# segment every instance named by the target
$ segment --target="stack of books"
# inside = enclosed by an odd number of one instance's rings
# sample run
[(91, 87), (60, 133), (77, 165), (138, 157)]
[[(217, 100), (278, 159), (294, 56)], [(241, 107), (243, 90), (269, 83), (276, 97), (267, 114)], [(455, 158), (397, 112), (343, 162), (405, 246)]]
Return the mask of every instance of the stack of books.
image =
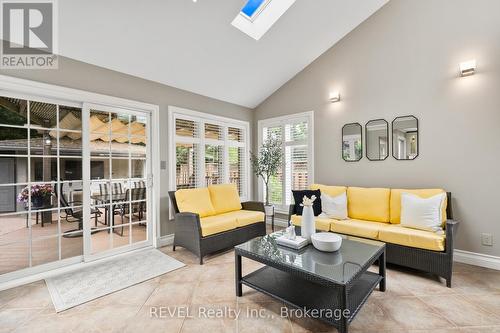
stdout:
[(288, 247), (297, 250), (302, 248), (308, 245), (309, 243), (310, 242), (306, 239), (300, 236), (296, 236), (295, 240), (290, 239), (286, 238), (288, 237), (284, 235), (276, 239), (276, 242), (280, 245)]

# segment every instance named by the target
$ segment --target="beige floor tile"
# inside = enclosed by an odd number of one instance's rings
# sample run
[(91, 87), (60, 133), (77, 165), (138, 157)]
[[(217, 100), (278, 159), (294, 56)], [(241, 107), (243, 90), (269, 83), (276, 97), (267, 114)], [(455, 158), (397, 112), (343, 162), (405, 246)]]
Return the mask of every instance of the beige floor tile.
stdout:
[(23, 287), (27, 289), (19, 295), (9, 301), (5, 306), (5, 308), (42, 308), (53, 305), (50, 296), (50, 295), (44, 281), (40, 281), (25, 286)]
[(482, 327), (476, 327), (460, 328), (459, 331), (461, 333), (500, 333), (500, 326), (490, 326), (486, 327), (484, 326)]
[(235, 276), (235, 271), (234, 258), (232, 262), (228, 263), (224, 262), (218, 263), (219, 264), (209, 263), (205, 264), (202, 281), (223, 280), (230, 280), (234, 282)]
[(194, 291), (194, 294), (192, 300), (192, 304), (205, 304), (214, 303), (231, 302), (235, 301), (236, 294), (235, 293), (235, 283), (233, 279), (219, 280), (205, 280), (204, 276), (199, 282)]
[(229, 333), (237, 331), (237, 320), (238, 318), (236, 302), (226, 302), (228, 303), (195, 304), (190, 306), (190, 317), (185, 320), (182, 327), (181, 332), (212, 332)]
[(455, 324), (460, 327), (467, 326), (496, 325), (500, 325), (500, 317), (496, 316), (469, 302), (462, 297), (457, 295), (441, 295), (439, 296), (428, 296), (420, 297), (424, 302), (433, 308)]
[(465, 272), (463, 273), (458, 273), (454, 274), (453, 279), (453, 288), (457, 293), (466, 294), (483, 294), (500, 293), (500, 273), (482, 272)]
[(199, 265), (197, 264), (193, 265), (191, 264), (168, 273), (163, 275), (159, 277), (160, 284), (168, 283), (189, 282), (197, 282), (202, 274), (204, 274), (204, 269), (203, 265)]
[(150, 306), (144, 306), (136, 315), (128, 320), (123, 330), (124, 333), (135, 333), (139, 332), (144, 333), (179, 333), (185, 318), (179, 317), (175, 317), (167, 315), (161, 316), (160, 311), (154, 312), (158, 315), (152, 315)]
[(151, 295), (149, 299), (146, 301), (146, 305), (164, 306), (177, 305), (185, 305), (190, 304), (193, 296), (193, 292), (196, 287), (198, 283), (196, 282), (186, 282), (182, 283), (178, 282), (166, 282), (158, 287)]
[(394, 298), (380, 300), (380, 305), (397, 324), (398, 328), (410, 330), (411, 329), (432, 329), (453, 328), (455, 325), (433, 309), (416, 297), (392, 297)]
[(40, 309), (5, 309), (0, 312), (0, 332), (4, 333), (5, 332), (10, 332), (22, 325), (26, 322), (32, 318), (42, 310)]
[(474, 304), (489, 312), (500, 315), (500, 293), (496, 294), (473, 295), (466, 295), (460, 296), (465, 299), (469, 302)]
[(292, 332), (292, 327), (289, 319), (281, 316), (281, 308), (283, 305), (276, 302), (271, 302), (267, 303), (250, 303), (238, 304), (238, 307), (241, 311), (241, 315), (238, 321), (238, 332), (241, 333), (280, 332), (285, 333)]

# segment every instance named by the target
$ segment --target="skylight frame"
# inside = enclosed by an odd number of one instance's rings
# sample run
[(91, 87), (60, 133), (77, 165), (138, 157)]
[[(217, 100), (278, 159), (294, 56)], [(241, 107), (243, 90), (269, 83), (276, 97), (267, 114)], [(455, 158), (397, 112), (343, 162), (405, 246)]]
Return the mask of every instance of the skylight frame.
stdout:
[(251, 16), (249, 16), (245, 13), (243, 12), (244, 6), (242, 9), (239, 14), (243, 16), (246, 19), (252, 22), (256, 20), (259, 15), (263, 12), (272, 0), (264, 0), (255, 11)]
[(252, 15), (251, 19), (240, 10), (234, 19), (231, 23), (232, 25), (250, 37), (258, 41), (264, 35), (268, 32), (271, 28), (290, 8), (297, 0), (266, 0), (265, 3), (262, 3), (257, 11)]

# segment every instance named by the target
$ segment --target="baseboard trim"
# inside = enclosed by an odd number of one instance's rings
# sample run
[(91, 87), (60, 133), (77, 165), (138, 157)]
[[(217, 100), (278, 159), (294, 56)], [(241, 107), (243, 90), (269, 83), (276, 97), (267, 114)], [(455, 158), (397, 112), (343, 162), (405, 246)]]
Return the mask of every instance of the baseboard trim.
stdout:
[(174, 236), (175, 235), (172, 234), (164, 236), (158, 238), (157, 245), (158, 243), (158, 247), (162, 247), (166, 246), (171, 245), (173, 244)]
[(477, 253), (461, 250), (454, 250), (454, 261), (467, 264), (488, 268), (498, 270), (500, 270), (500, 257), (485, 254)]

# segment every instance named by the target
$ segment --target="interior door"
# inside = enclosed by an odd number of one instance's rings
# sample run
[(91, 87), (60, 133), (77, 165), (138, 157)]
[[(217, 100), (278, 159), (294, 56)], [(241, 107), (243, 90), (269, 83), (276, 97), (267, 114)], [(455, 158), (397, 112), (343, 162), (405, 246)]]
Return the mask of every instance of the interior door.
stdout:
[(86, 121), (84, 125), (84, 141), (86, 146), (84, 150), (84, 191), (85, 195), (84, 206), (85, 261), (92, 260), (114, 254), (152, 245), (152, 222), (151, 205), (152, 191), (150, 135), (150, 113), (91, 104), (85, 104), (84, 109)]

